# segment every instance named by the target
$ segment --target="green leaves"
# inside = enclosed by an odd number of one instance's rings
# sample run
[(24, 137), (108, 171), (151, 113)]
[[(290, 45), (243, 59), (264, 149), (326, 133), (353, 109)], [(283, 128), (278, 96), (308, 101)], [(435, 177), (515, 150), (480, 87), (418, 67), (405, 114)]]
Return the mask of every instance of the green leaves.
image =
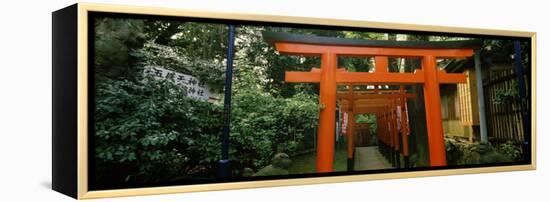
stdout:
[[(107, 80), (97, 85), (95, 119), (96, 123), (95, 128), (96, 132), (94, 142), (96, 167), (102, 172), (97, 172), (99, 180), (106, 180), (124, 182), (147, 182), (151, 179), (170, 180), (175, 178), (190, 177), (200, 170), (211, 170), (217, 160), (217, 153), (211, 150), (219, 151), (219, 137), (221, 126), (221, 106), (214, 104), (185, 97), (182, 89), (172, 82), (145, 77), (143, 81), (113, 80)], [(124, 175), (116, 176), (109, 174), (120, 169)]]
[(236, 92), (233, 97), (233, 104), (231, 130), (232, 134), (230, 139), (231, 143), (232, 154), (235, 159), (250, 167), (259, 168), (268, 165), (275, 153), (282, 152), (291, 154), (297, 151), (298, 147), (304, 140), (306, 133), (311, 133), (316, 126), (318, 117), (318, 107), (316, 103), (318, 99), (315, 95), (299, 94), (291, 98), (277, 98), (269, 94), (254, 90), (247, 91)]
[(495, 147), (489, 143), (474, 142), (470, 142), (456, 138), (447, 138), (446, 136), (445, 141), (447, 160), (450, 165), (463, 165), (482, 164), (493, 163), (510, 162), (518, 160), (521, 158), (520, 145), (515, 144), (512, 142), (507, 142)]
[(511, 141), (507, 141), (507, 142), (502, 144), (497, 148), (499, 152), (505, 155), (509, 158), (513, 160), (520, 160), (522, 157), (521, 146), (518, 144)]
[(146, 37), (143, 29), (144, 25), (143, 20), (127, 19), (103, 18), (95, 18), (95, 33), (94, 56), (95, 73), (100, 76), (111, 78), (123, 78), (137, 73), (128, 68), (133, 62), (130, 53), (133, 49), (140, 48), (146, 40)]

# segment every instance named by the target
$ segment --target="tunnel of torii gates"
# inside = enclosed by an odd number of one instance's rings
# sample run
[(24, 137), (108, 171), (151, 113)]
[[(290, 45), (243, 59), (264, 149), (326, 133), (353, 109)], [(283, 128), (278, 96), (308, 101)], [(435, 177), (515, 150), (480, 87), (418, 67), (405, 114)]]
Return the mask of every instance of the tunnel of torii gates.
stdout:
[(375, 114), (377, 119), (377, 138), (379, 141), (379, 148), (382, 154), (391, 161), (393, 165), (400, 167), (400, 161), (399, 152), (404, 158), (404, 164), (408, 165), (409, 148), (408, 139), (410, 132), (408, 124), (407, 99), (412, 99), (416, 98), (416, 94), (406, 93), (403, 85), (399, 85), (399, 90), (380, 90), (378, 86), (371, 90), (367, 91), (355, 92), (353, 85), (348, 85), (348, 92), (337, 92), (337, 99), (340, 100), (340, 106), (342, 111), (348, 113), (348, 126), (346, 131), (347, 139), (347, 148), (348, 170), (353, 170), (354, 164), (354, 151), (355, 145), (354, 141), (355, 129), (355, 114)]
[[(309, 72), (285, 71), (285, 82), (300, 83), (320, 83), (319, 102), (321, 106), (317, 138), (316, 167), (317, 172), (333, 172), (333, 167), (335, 144), (335, 122), (337, 94), (337, 85), (411, 85), (418, 84), (423, 85), (430, 166), (446, 166), (446, 159), (440, 102), (440, 84), (466, 83), (466, 75), (462, 73), (448, 73), (438, 68), (436, 59), (449, 58), (463, 58), (472, 56), (475, 49), (479, 47), (479, 41), (475, 40), (463, 41), (435, 42), (407, 41), (392, 41), (347, 39), (331, 37), (308, 36), (284, 33), (263, 32), (264, 40), (273, 45), (280, 54), (308, 56), (317, 56), (321, 59), (320, 68), (314, 68)], [(384, 134), (380, 138), (384, 143), (398, 149), (399, 145), (396, 135), (396, 123), (393, 111), (390, 107), (404, 104), (404, 93), (400, 93), (402, 97), (394, 99), (390, 97), (374, 98), (370, 100), (352, 100), (353, 112), (358, 113), (362, 110), (368, 111), (372, 110), (380, 117), (378, 125), (383, 125), (382, 130)], [(375, 63), (375, 72), (349, 72), (343, 67), (338, 68), (338, 56), (369, 57), (374, 57)], [(405, 73), (389, 72), (388, 65), (388, 57), (421, 58), (421, 69), (417, 69), (412, 73)], [(402, 150), (408, 152), (408, 147)]]

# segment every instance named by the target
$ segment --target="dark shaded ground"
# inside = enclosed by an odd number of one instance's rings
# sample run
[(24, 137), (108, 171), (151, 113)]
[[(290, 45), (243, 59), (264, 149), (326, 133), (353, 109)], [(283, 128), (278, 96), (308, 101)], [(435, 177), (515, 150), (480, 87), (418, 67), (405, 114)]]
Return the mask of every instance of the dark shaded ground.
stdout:
[[(292, 164), (289, 169), (290, 174), (295, 174), (314, 173), (316, 172), (315, 168), (316, 160), (316, 152), (311, 152), (313, 153), (309, 153), (297, 156), (291, 158), (292, 160)], [(335, 156), (334, 167), (334, 171), (347, 171), (347, 157), (345, 149), (340, 149), (336, 151)]]

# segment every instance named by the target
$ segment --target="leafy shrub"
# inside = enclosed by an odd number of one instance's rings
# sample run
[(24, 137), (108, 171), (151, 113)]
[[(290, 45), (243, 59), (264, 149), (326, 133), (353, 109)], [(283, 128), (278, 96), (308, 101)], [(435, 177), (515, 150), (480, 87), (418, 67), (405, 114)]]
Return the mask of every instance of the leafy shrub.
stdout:
[(134, 183), (165, 181), (190, 177), (213, 169), (219, 153), (219, 133), (222, 108), (218, 105), (186, 97), (184, 89), (167, 80), (162, 81), (148, 77), (141, 81), (113, 80), (98, 84), (96, 93), (95, 128), (96, 132), (94, 144), (97, 181), (113, 183)]
[(501, 154), (502, 153), (511, 159), (517, 160), (521, 159), (522, 155), (522, 153), (520, 147), (521, 146), (516, 145), (512, 142), (511, 141), (507, 141), (506, 143), (499, 145), (498, 150)]
[(143, 29), (144, 25), (143, 20), (112, 18), (96, 18), (95, 23), (94, 50), (94, 66), (95, 74), (99, 76), (111, 78), (126, 78), (140, 72), (135, 71), (136, 69), (130, 68), (135, 62), (136, 58), (132, 57), (130, 53), (135, 49), (141, 48), (146, 40), (146, 34)]
[[(96, 124), (95, 147), (96, 178), (98, 182), (120, 183), (138, 183), (163, 182), (180, 179), (203, 177), (213, 177), (220, 150), (219, 137), (221, 133), (222, 109), (220, 105), (192, 99), (185, 96), (185, 90), (168, 80), (158, 80), (148, 77), (140, 81), (116, 80), (107, 80), (97, 85), (95, 119)], [(316, 126), (318, 110), (315, 96), (300, 94), (292, 98), (276, 98), (268, 94), (253, 91), (235, 95), (233, 100), (232, 121), (232, 130), (230, 138), (230, 156), (233, 161), (234, 170), (250, 167), (257, 169), (269, 164), (274, 154), (279, 152), (292, 153), (296, 151), (306, 132), (310, 132)]]
[(518, 97), (518, 93), (517, 90), (513, 89), (499, 89), (495, 91), (495, 96), (493, 100), (494, 103), (497, 104), (505, 104), (513, 102)]
[(447, 138), (445, 140), (446, 148), (446, 152), (447, 160), (449, 165), (467, 165), (482, 164), (493, 163), (510, 162), (515, 159), (497, 149), (488, 143), (484, 143), (476, 142), (473, 143), (465, 141), (459, 139)]
[(287, 154), (283, 153), (278, 153), (273, 157), (272, 162), (271, 164), (259, 170), (257, 173), (253, 174), (253, 176), (260, 176), (279, 175), (285, 175), (289, 174), (289, 166), (291, 165), (292, 161)]
[(297, 151), (299, 143), (303, 140), (306, 133), (310, 132), (316, 127), (318, 116), (318, 108), (316, 103), (317, 99), (313, 96), (304, 94), (299, 94), (291, 98), (276, 98), (269, 94), (256, 91), (245, 91), (234, 95), (232, 102), (232, 112), (230, 156), (234, 157), (235, 163), (250, 167), (257, 169), (269, 164), (275, 153), (284, 152), (282, 153), (292, 154)]

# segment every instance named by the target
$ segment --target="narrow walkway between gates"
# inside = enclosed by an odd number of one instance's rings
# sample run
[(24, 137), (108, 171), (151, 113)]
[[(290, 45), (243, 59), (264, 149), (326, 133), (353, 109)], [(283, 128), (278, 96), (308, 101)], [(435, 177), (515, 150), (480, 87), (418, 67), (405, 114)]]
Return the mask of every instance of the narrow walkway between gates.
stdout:
[(377, 146), (371, 146), (367, 147), (357, 147), (355, 151), (356, 152), (355, 163), (355, 169), (353, 170), (367, 170), (386, 169), (393, 168), (389, 162), (379, 153), (378, 148)]

